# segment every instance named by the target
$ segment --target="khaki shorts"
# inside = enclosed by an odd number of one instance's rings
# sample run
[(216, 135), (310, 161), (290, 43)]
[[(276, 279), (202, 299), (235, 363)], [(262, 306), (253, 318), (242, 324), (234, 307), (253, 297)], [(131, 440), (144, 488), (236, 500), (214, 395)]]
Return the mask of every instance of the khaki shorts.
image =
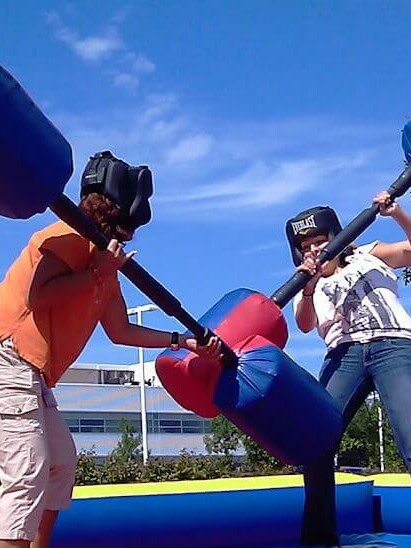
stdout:
[(74, 482), (76, 463), (76, 450), (69, 430), (57, 407), (52, 391), (47, 388), (38, 370), (17, 355), (10, 340), (0, 342), (0, 534), (0, 540), (34, 540), (44, 510), (59, 510), (69, 506)]

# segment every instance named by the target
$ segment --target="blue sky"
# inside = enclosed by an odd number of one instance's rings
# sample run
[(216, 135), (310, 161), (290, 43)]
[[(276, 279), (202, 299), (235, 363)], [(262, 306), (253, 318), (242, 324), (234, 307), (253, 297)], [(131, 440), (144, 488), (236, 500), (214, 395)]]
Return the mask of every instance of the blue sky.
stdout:
[[(314, 205), (332, 205), (344, 224), (370, 203), (374, 194), (388, 186), (404, 168), (399, 133), (411, 112), (408, 70), (409, 5), (405, 1), (223, 0), (64, 2), (41, 0), (23, 3), (1, 0), (0, 63), (11, 71), (72, 144), (76, 170), (65, 191), (77, 200), (79, 176), (90, 153), (107, 148), (131, 163), (148, 163), (154, 172), (153, 221), (139, 231), (129, 249), (138, 249), (137, 260), (181, 300), (185, 308), (198, 318), (228, 291), (245, 286), (269, 295), (294, 273), (284, 235), (284, 222), (298, 211)], [(33, 232), (54, 219), (49, 212), (26, 221), (0, 219), (4, 245), (0, 259), (0, 272), (2, 276)], [(298, 334), (288, 305), (285, 310), (291, 335), (286, 350), (301, 365), (317, 375), (325, 347), (316, 334)], [(98, 329), (79, 361), (130, 363), (135, 360), (136, 350), (113, 346)], [(390, 219), (379, 219), (357, 242), (362, 243), (376, 239), (393, 242), (403, 236)], [(145, 324), (164, 329), (179, 328), (179, 324), (159, 311), (145, 314)], [(148, 302), (126, 279), (121, 283), (129, 307)], [(403, 302), (411, 307), (410, 289), (402, 288)], [(401, 201), (410, 210), (409, 196)]]

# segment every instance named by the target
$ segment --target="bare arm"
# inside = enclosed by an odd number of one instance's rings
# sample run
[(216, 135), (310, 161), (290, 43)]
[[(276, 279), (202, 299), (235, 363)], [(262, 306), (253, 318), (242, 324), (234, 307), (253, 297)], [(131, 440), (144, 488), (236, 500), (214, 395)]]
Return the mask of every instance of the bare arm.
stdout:
[[(122, 296), (120, 293), (116, 293), (109, 302), (101, 319), (101, 323), (105, 332), (112, 342), (129, 346), (151, 348), (167, 348), (171, 342), (171, 333), (136, 325), (129, 322), (126, 305)], [(216, 337), (212, 337), (205, 346), (200, 346), (196, 340), (191, 336), (179, 334), (179, 346), (196, 353), (201, 356), (211, 361), (218, 361), (222, 358), (221, 349), (221, 341)]]
[(298, 328), (304, 333), (307, 333), (313, 329), (317, 324), (317, 318), (313, 302), (313, 296), (318, 279), (322, 276), (322, 266), (310, 257), (305, 260), (303, 264), (297, 267), (297, 271), (304, 271), (314, 275), (306, 285), (302, 293), (302, 297), (297, 305), (295, 313), (295, 317)]
[[(163, 348), (169, 346), (171, 341), (171, 332), (160, 331), (130, 323), (127, 314), (127, 309), (123, 297), (119, 294), (115, 294), (111, 299), (108, 304), (101, 319), (101, 323), (105, 332), (113, 343), (136, 347), (141, 346), (149, 348)], [(183, 340), (179, 340), (181, 345)]]
[(90, 269), (80, 273), (73, 273), (66, 263), (51, 252), (45, 251), (33, 274), (27, 294), (26, 301), (28, 308), (32, 310), (39, 310), (48, 308), (68, 301), (75, 295), (84, 291), (85, 287), (92, 287), (95, 282), (93, 273)]
[(370, 253), (383, 261), (392, 268), (402, 268), (411, 265), (411, 246), (409, 240), (393, 243), (378, 243)]
[(94, 250), (93, 259), (93, 266), (79, 273), (73, 272), (66, 263), (51, 251), (45, 250), (32, 276), (26, 299), (28, 308), (32, 310), (46, 309), (52, 306), (66, 302), (75, 296), (91, 289), (104, 278), (112, 274), (121, 267), (124, 262), (134, 255), (134, 251), (127, 254), (123, 253), (122, 246), (117, 240), (113, 239), (109, 243), (106, 251)]
[(402, 268), (411, 265), (411, 217), (401, 207), (397, 202), (391, 202), (387, 192), (382, 192), (374, 198), (374, 203), (379, 204), (381, 216), (391, 216), (403, 230), (407, 238), (406, 240), (394, 243), (378, 243), (370, 253), (382, 260), (392, 268)]
[(308, 333), (316, 326), (317, 322), (317, 318), (314, 307), (313, 303), (313, 299), (312, 295), (308, 295), (303, 293), (302, 298), (298, 304), (296, 309), (295, 316), (296, 322), (299, 329), (304, 333)]

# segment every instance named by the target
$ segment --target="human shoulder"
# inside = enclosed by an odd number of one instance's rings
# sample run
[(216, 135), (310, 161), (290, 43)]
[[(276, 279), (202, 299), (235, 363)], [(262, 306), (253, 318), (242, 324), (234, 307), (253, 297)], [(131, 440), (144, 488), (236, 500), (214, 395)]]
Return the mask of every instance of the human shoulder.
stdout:
[(358, 253), (359, 254), (371, 254), (375, 247), (380, 243), (379, 240), (375, 240), (375, 241), (355, 247), (353, 251), (354, 254)]
[(49, 238), (63, 236), (72, 235), (80, 239), (84, 240), (81, 235), (77, 233), (74, 229), (67, 224), (60, 220), (57, 221), (46, 226), (33, 234), (30, 241), (36, 243), (40, 243), (45, 240)]
[(84, 268), (88, 262), (92, 247), (92, 245), (88, 240), (84, 238), (71, 227), (62, 221), (58, 221), (47, 226), (34, 234), (30, 241), (30, 245), (34, 247), (38, 253), (42, 254), (50, 252), (66, 263), (71, 269), (75, 270)]
[(354, 247), (353, 250), (352, 256), (355, 257), (360, 257), (366, 255), (372, 255), (373, 251), (380, 242), (377, 240), (373, 241), (373, 242), (359, 246)]

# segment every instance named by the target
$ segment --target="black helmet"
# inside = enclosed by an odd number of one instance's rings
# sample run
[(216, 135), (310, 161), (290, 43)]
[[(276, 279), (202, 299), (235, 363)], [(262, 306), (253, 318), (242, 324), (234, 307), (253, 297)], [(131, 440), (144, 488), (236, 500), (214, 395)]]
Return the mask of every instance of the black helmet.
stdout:
[(340, 222), (334, 210), (327, 206), (317, 206), (301, 212), (293, 218), (288, 220), (286, 224), (286, 233), (291, 250), (293, 261), (296, 266), (300, 265), (303, 260), (303, 255), (301, 249), (301, 240), (308, 236), (314, 236), (320, 234), (326, 234), (331, 239), (335, 237), (342, 229)]
[(94, 192), (108, 196), (116, 203), (120, 210), (120, 223), (124, 228), (133, 230), (149, 222), (151, 218), (151, 212), (149, 200), (153, 193), (152, 175), (150, 169), (146, 166), (132, 166), (117, 158), (109, 151), (103, 151), (93, 155), (88, 162), (82, 175), (81, 182), (81, 198)]

